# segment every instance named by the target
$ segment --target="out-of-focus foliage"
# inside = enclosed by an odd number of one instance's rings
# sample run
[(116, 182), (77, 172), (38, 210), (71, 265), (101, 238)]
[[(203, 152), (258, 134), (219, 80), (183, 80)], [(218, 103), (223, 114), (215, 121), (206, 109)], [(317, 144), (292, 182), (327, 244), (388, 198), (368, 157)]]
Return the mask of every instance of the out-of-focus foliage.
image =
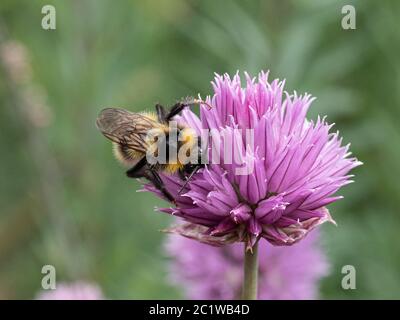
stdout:
[[(109, 298), (182, 298), (178, 289), (170, 287), (165, 280), (166, 262), (162, 248), (163, 233), (157, 232), (172, 220), (153, 212), (153, 207), (161, 204), (152, 195), (134, 192), (140, 184), (126, 178), (111, 154), (110, 144), (97, 132), (93, 122), (103, 106), (121, 106), (134, 110), (153, 108), (156, 101), (169, 105), (182, 96), (210, 93), (210, 84), (213, 74), (246, 70), (254, 74), (262, 69), (270, 69), (273, 77), (287, 78), (287, 90), (308, 91), (317, 97), (311, 112), (314, 119), (317, 114), (326, 115), (352, 146), (353, 153), (366, 164), (354, 171), (356, 183), (343, 189), (345, 199), (330, 208), (339, 227), (323, 226), (324, 244), (332, 264), (332, 274), (321, 284), (322, 298), (400, 298), (400, 214), (399, 210), (400, 188), (398, 181), (400, 174), (400, 90), (400, 3), (396, 1), (212, 1), (115, 1), (97, 0), (55, 1), (3, 0), (0, 4), (0, 38), (3, 57), (0, 72), (0, 242), (0, 298), (31, 298), (40, 287), (42, 265), (55, 265), (59, 280), (88, 279), (99, 283)], [(29, 73), (26, 79), (14, 79), (3, 56), (22, 47), (29, 57), (29, 66), (18, 72)], [(46, 4), (54, 4), (57, 14), (57, 30), (48, 31), (41, 29), (41, 7)], [(341, 29), (341, 7), (349, 2), (355, 6), (357, 14), (357, 30)], [(355, 265), (357, 272), (357, 290), (341, 289), (342, 265)]]

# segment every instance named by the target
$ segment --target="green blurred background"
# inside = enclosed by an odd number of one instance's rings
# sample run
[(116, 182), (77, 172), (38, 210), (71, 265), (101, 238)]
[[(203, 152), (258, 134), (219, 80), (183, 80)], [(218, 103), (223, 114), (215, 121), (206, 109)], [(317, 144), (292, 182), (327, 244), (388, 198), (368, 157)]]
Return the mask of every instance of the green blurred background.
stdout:
[[(95, 128), (94, 121), (99, 110), (106, 106), (121, 106), (134, 110), (151, 109), (157, 101), (167, 105), (184, 96), (210, 93), (213, 73), (248, 71), (254, 75), (261, 69), (270, 69), (272, 77), (286, 78), (288, 91), (310, 92), (317, 97), (309, 117), (326, 114), (341, 132), (345, 143), (352, 142), (352, 151), (365, 164), (354, 171), (356, 183), (342, 189), (345, 200), (329, 207), (339, 227), (324, 224), (322, 241), (332, 266), (331, 275), (321, 283), (321, 298), (370, 299), (400, 298), (400, 215), (398, 202), (400, 198), (400, 89), (400, 2), (396, 1), (200, 1), (116, 1), (96, 0), (57, 1), (1, 0), (0, 39), (1, 43), (0, 94), (0, 298), (32, 298), (40, 288), (42, 265), (49, 264), (56, 266), (58, 282), (86, 279), (99, 283), (108, 298), (182, 298), (179, 289), (171, 287), (166, 280), (166, 258), (162, 248), (163, 234), (157, 231), (172, 221), (168, 216), (153, 212), (153, 207), (163, 203), (150, 194), (136, 192), (138, 182), (124, 178), (124, 172), (112, 156), (110, 145)], [(46, 4), (55, 5), (58, 29), (45, 31), (41, 27), (41, 7)], [(341, 29), (341, 7), (346, 4), (354, 4), (357, 14), (357, 30)], [(349, 263), (357, 269), (357, 290), (341, 289), (341, 268)]]

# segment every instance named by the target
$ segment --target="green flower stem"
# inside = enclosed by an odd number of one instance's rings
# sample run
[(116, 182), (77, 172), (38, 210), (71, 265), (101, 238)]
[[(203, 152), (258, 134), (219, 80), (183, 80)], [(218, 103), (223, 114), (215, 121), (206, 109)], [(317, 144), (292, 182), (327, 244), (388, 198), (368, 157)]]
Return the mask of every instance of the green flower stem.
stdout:
[(257, 300), (258, 271), (258, 243), (256, 243), (253, 248), (252, 251), (246, 250), (246, 245), (245, 243), (244, 262), (244, 274), (243, 289), (242, 298), (245, 300)]

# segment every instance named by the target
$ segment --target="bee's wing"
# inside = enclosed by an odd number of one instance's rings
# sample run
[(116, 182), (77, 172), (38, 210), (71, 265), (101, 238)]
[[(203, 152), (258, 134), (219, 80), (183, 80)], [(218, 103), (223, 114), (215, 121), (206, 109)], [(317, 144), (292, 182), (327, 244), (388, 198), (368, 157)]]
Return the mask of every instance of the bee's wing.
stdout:
[(103, 134), (105, 136), (113, 142), (125, 145), (134, 150), (142, 152), (146, 152), (147, 148), (146, 147), (145, 137), (148, 131), (154, 128), (158, 123), (142, 114), (130, 112), (126, 110), (117, 108), (106, 108), (101, 111), (96, 121), (96, 124), (98, 128)]

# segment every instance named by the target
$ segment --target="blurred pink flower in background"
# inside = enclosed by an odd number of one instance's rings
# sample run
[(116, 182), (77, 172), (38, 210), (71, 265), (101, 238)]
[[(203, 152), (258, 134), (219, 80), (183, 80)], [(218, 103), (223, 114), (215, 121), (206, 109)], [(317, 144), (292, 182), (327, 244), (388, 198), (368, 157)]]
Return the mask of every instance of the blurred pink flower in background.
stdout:
[(36, 299), (41, 300), (101, 300), (105, 299), (102, 292), (101, 288), (97, 284), (79, 281), (77, 282), (65, 283), (61, 283), (56, 285), (56, 289), (52, 290), (43, 290), (38, 293)]
[[(243, 274), (243, 246), (237, 243), (220, 247), (212, 247), (187, 238), (172, 235), (167, 239), (166, 250), (171, 258), (170, 265), (169, 280), (183, 289), (186, 298), (193, 299), (239, 299), (241, 294)], [(259, 243), (259, 299), (318, 299), (318, 285), (321, 278), (328, 275), (329, 266), (326, 258), (318, 243), (318, 233), (312, 233), (296, 246), (286, 247), (275, 247), (265, 241)]]

